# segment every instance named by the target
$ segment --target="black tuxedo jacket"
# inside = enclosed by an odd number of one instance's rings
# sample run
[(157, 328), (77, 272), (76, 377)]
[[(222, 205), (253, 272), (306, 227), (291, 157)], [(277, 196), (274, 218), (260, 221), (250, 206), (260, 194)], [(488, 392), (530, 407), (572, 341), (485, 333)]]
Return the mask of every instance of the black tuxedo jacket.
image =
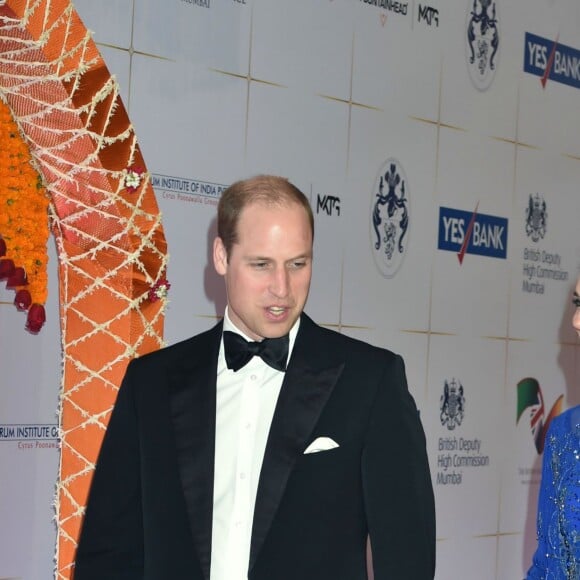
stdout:
[[(414, 401), (408, 391), (402, 359), (394, 354), (320, 327), (303, 315), (270, 429), (260, 477), (254, 515), (248, 580), (366, 580), (366, 539), (370, 533), (375, 580), (432, 580), (435, 566), (435, 530), (434, 501), (423, 432)], [(77, 554), (74, 580), (209, 580), (212, 528), (216, 387), (216, 368), (222, 329), (221, 323), (209, 331), (178, 344), (132, 361), (122, 384), (97, 463)], [(340, 447), (307, 455), (304, 451), (317, 437), (331, 437)]]

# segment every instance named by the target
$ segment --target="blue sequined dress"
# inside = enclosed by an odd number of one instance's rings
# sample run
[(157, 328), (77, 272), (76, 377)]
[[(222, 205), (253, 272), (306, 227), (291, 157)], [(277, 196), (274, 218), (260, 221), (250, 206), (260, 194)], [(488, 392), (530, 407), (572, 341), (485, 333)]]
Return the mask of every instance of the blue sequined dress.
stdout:
[(580, 406), (577, 406), (554, 418), (547, 434), (538, 507), (537, 529), (538, 533), (538, 546), (533, 558), (533, 564), (528, 573), (527, 580), (580, 580)]

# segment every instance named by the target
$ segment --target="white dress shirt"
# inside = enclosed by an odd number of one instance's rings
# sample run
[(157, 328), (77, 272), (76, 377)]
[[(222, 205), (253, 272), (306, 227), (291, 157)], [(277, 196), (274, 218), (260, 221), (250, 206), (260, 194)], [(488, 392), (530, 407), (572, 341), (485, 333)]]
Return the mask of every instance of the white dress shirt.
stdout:
[[(235, 372), (227, 368), (222, 337), (218, 359), (217, 373), (216, 421), (211, 563), (210, 580), (247, 580), (253, 519), (258, 483), (268, 435), (276, 404), (285, 373), (274, 369), (256, 355), (242, 368)], [(223, 328), (237, 333), (249, 340), (230, 320), (226, 309)], [(289, 360), (299, 326), (299, 318), (289, 333)]]

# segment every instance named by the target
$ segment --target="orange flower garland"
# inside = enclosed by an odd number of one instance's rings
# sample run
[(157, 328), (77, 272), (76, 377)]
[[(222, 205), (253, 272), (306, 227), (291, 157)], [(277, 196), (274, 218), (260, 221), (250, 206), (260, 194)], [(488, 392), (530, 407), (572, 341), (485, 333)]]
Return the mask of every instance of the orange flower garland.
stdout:
[(4, 102), (0, 101), (0, 279), (5, 279), (7, 287), (15, 289), (16, 294), (15, 305), (21, 310), (28, 310), (27, 329), (37, 333), (45, 320), (44, 306), (47, 296), (47, 243), (49, 234), (48, 213), (49, 200), (40, 176), (31, 163), (31, 156), (8, 107)]

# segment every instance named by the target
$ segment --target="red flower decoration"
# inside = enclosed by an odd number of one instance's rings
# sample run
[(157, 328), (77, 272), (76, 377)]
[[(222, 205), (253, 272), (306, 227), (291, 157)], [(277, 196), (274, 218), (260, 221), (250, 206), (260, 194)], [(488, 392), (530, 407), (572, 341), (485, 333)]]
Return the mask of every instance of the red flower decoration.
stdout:
[(23, 267), (16, 267), (13, 271), (9, 276), (6, 283), (6, 288), (12, 289), (19, 286), (27, 285), (28, 283), (25, 271)]
[(0, 257), (2, 257), (6, 255), (7, 248), (4, 239), (0, 237)]
[(0, 280), (8, 278), (14, 272), (15, 268), (13, 260), (9, 259), (0, 260)]
[(44, 324), (46, 320), (46, 316), (44, 306), (37, 304), (33, 304), (28, 311), (27, 321), (26, 325), (26, 329), (32, 333), (38, 333)]
[(166, 297), (171, 286), (165, 277), (159, 280), (156, 284), (152, 286), (148, 294), (148, 297), (151, 302), (155, 302), (161, 299)]
[(30, 307), (32, 301), (31, 296), (28, 290), (24, 289), (19, 289), (15, 296), (14, 303), (18, 310), (25, 311)]

